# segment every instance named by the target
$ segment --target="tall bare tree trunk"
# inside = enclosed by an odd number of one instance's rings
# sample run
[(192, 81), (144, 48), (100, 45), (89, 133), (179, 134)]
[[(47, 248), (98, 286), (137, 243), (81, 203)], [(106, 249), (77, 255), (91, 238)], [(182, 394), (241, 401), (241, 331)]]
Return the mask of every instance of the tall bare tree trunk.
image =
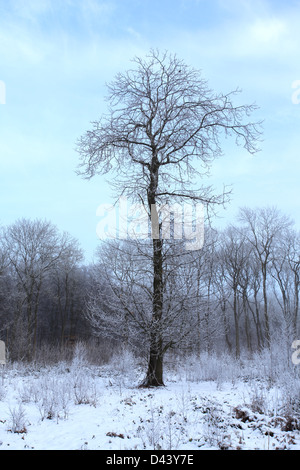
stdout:
[(264, 310), (265, 330), (265, 336), (266, 342), (268, 349), (270, 346), (270, 331), (269, 322), (268, 309), (267, 288), (267, 267), (264, 263), (262, 266), (263, 282), (263, 290), (264, 306)]
[(158, 184), (158, 168), (156, 165), (157, 160), (154, 154), (152, 161), (152, 166), (151, 179), (148, 194), (148, 205), (151, 216), (151, 225), (153, 252), (153, 287), (152, 316), (150, 334), (150, 347), (148, 367), (146, 377), (142, 385), (145, 386), (157, 386), (164, 385), (163, 380), (163, 351), (162, 328), (163, 302), (163, 241), (161, 238), (159, 216), (156, 204), (156, 198), (155, 196)]
[(239, 320), (238, 316), (239, 316), (238, 312), (237, 299), (237, 289), (238, 288), (234, 287), (234, 291), (233, 308), (234, 317), (235, 331), (236, 354), (236, 358), (240, 358), (240, 346), (239, 327)]

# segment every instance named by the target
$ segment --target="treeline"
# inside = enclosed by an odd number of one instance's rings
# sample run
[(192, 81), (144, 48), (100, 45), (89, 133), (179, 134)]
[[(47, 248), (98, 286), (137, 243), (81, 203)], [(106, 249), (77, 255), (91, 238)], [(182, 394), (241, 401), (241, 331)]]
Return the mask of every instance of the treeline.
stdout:
[(171, 348), (200, 353), (204, 350), (208, 352), (228, 350), (238, 357), (245, 351), (251, 353), (270, 347), (273, 342), (282, 341), (289, 357), (292, 343), (299, 335), (300, 238), (291, 220), (274, 208), (259, 208), (255, 210), (245, 208), (240, 210), (237, 223), (229, 226), (224, 230), (217, 230), (207, 226), (205, 230), (205, 240), (203, 248), (197, 251), (186, 251), (184, 240), (165, 240), (162, 259), (163, 283), (163, 320), (158, 326), (151, 320), (152, 294), (152, 270), (151, 243), (139, 240), (113, 241), (99, 248), (95, 283), (98, 277), (98, 288), (90, 297), (88, 307), (89, 322), (96, 334), (106, 331), (107, 336), (138, 346), (151, 343), (151, 335), (156, 328), (160, 328), (161, 348), (163, 354)]
[[(294, 339), (299, 339), (300, 237), (291, 220), (274, 208), (259, 208), (255, 210), (242, 208), (236, 223), (222, 231), (206, 226), (204, 247), (199, 251), (186, 251), (180, 240), (164, 241), (163, 271), (164, 275), (164, 321), (160, 324), (163, 351), (174, 348), (196, 353), (228, 350), (238, 358), (243, 351), (255, 352), (268, 347), (275, 341), (283, 341), (289, 351)], [(109, 338), (117, 344), (127, 344), (146, 352), (154, 326), (151, 322), (152, 286), (151, 244), (146, 240), (110, 241), (99, 245), (95, 265), (85, 265), (82, 251), (77, 241), (67, 234), (60, 234), (56, 227), (46, 221), (24, 219), (2, 229), (0, 256), (0, 337), (7, 342), (11, 359), (33, 359), (38, 348), (45, 343), (63, 348), (74, 341), (89, 340), (95, 336), (101, 339)]]
[(8, 227), (2, 229), (1, 237), (0, 292), (0, 330), (1, 338), (6, 342), (11, 360), (20, 359), (32, 360), (38, 347), (45, 342), (62, 347), (73, 338), (85, 338), (88, 334), (88, 329), (83, 314), (88, 283), (88, 272), (82, 263), (83, 259), (83, 253), (77, 241), (66, 233), (60, 234), (57, 228), (48, 221), (22, 219)]

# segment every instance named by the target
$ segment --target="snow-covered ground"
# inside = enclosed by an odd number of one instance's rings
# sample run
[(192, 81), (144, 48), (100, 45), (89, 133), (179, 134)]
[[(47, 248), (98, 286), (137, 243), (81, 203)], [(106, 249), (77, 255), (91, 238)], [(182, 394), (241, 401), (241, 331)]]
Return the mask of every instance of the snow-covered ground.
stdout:
[(292, 419), (287, 413), (282, 390), (258, 379), (216, 380), (198, 379), (194, 374), (169, 372), (166, 376), (166, 386), (158, 388), (138, 388), (138, 373), (131, 372), (116, 362), (102, 367), (92, 366), (77, 358), (71, 364), (61, 363), (51, 367), (27, 367), (15, 364), (6, 368), (2, 384), (0, 379), (0, 450), (144, 450), (186, 450), (223, 449), (282, 449), (293, 450), (300, 449), (300, 433)]

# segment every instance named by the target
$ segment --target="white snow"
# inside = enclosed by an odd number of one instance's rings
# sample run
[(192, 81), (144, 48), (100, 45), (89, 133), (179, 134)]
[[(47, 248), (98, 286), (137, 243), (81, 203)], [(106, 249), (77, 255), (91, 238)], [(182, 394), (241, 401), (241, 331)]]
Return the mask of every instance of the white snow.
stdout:
[(12, 365), (6, 368), (2, 384), (0, 379), (0, 450), (155, 450), (254, 449), (268, 450), (277, 449), (300, 450), (300, 434), (298, 430), (284, 430), (287, 426), (287, 416), (282, 412), (283, 396), (281, 390), (260, 380), (208, 380), (198, 379), (191, 373), (166, 372), (166, 386), (158, 388), (137, 388), (140, 376), (137, 372), (126, 373), (123, 368), (115, 368), (113, 363), (101, 367), (74, 360), (71, 365), (61, 363), (51, 367), (32, 367), (21, 365)]

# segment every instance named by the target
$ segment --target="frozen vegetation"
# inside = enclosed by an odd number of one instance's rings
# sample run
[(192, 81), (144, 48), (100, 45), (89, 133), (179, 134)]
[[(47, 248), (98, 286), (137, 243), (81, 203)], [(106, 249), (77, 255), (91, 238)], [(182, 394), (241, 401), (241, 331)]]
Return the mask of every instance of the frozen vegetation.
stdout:
[(299, 368), (281, 356), (280, 347), (247, 358), (242, 356), (237, 360), (228, 355), (211, 355), (204, 353), (199, 358), (193, 355), (183, 362), (170, 355), (166, 358), (165, 367), (166, 383), (164, 387), (138, 388), (144, 373), (144, 365), (126, 350), (117, 354), (107, 363), (96, 365), (88, 361), (85, 347), (81, 344), (76, 346), (72, 360), (59, 362), (55, 365), (14, 363), (7, 365), (0, 387), (0, 450), (148, 450), (199, 450), (220, 449), (245, 450), (300, 449), (300, 391)]
[[(107, 109), (75, 143), (79, 159), (76, 174), (87, 180), (104, 177), (114, 192), (111, 206), (101, 201), (96, 213), (101, 219), (95, 228), (100, 240), (92, 262), (88, 263), (78, 241), (47, 220), (22, 218), (0, 228), (0, 340), (4, 341), (0, 366), (7, 350), (8, 360), (0, 380), (0, 450), (27, 449), (113, 450), (300, 449), (300, 367), (292, 359), (292, 345), (300, 345), (300, 233), (293, 220), (275, 207), (241, 207), (235, 221), (222, 229), (215, 226), (215, 215), (230, 202), (231, 191), (224, 180), (224, 190), (215, 189), (211, 173), (215, 161), (227, 153), (224, 139), (228, 138), (252, 156), (259, 151), (262, 138), (262, 116), (256, 104), (243, 104), (239, 87), (227, 92), (213, 91), (200, 70), (188, 65), (175, 54), (151, 49), (145, 57), (134, 57), (128, 72), (119, 72), (107, 87)], [(91, 355), (92, 344), (97, 346), (96, 354)], [(251, 190), (249, 205), (255, 201)]]

